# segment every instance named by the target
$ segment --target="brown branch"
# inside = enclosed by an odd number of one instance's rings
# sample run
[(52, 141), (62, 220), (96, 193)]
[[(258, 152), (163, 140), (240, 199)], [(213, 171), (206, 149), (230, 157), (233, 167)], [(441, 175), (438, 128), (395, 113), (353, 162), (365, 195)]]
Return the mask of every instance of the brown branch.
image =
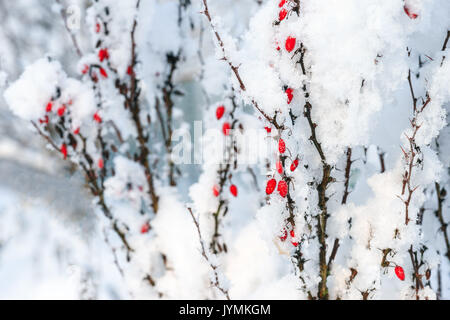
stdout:
[(441, 188), (438, 182), (435, 182), (435, 188), (437, 197), (438, 207), (436, 211), (436, 214), (441, 225), (441, 228), (440, 228), (443, 233), (446, 247), (447, 250), (446, 255), (449, 260), (450, 260), (450, 246), (449, 239), (447, 231), (448, 223), (445, 222), (443, 215), (443, 204), (445, 196), (445, 189)]
[(83, 55), (81, 50), (78, 44), (77, 40), (75, 36), (71, 31), (67, 23), (67, 16), (64, 8), (60, 0), (55, 0), (61, 7), (60, 14), (63, 20), (64, 26), (70, 37), (76, 52), (79, 57), (82, 57)]
[(231, 300), (227, 289), (225, 289), (221, 286), (219, 277), (217, 269), (218, 269), (218, 266), (217, 266), (211, 262), (206, 251), (199, 224), (193, 213), (191, 208), (187, 208), (191, 216), (196, 227), (196, 229), (198, 234), (201, 247), (201, 251), (202, 255), (209, 265), (213, 272), (214, 276), (214, 281), (211, 281), (211, 284), (217, 288), (218, 290), (224, 294), (227, 300)]
[[(304, 115), (309, 125), (311, 133), (310, 139), (315, 147), (322, 163), (322, 178), (320, 184), (317, 185), (318, 201), (318, 206), (320, 210), (320, 213), (317, 217), (318, 222), (317, 227), (317, 232), (320, 245), (319, 255), (320, 275), (321, 280), (319, 284), (318, 293), (319, 299), (328, 299), (327, 279), (329, 271), (326, 259), (327, 253), (327, 247), (326, 240), (327, 236), (326, 231), (328, 217), (329, 217), (327, 205), (328, 198), (326, 195), (326, 191), (330, 183), (334, 180), (331, 176), (332, 167), (328, 164), (320, 142), (319, 141), (316, 134), (316, 130), (317, 124), (314, 123), (312, 119), (311, 112), (312, 106), (309, 101), (310, 95), (305, 84), (303, 88), (305, 98)], [(303, 74), (306, 75), (304, 60), (306, 50), (301, 43), (300, 50), (301, 54), (299, 62), (301, 66)], [(337, 250), (339, 243), (335, 245)]]
[[(227, 214), (228, 210), (228, 202), (222, 197), (225, 185), (228, 179), (232, 167), (231, 163), (237, 151), (234, 139), (233, 143), (229, 145), (229, 147), (226, 153), (228, 157), (225, 162), (226, 162), (225, 166), (219, 164), (219, 169), (217, 170), (217, 174), (219, 177), (219, 182), (218, 186), (219, 190), (219, 204), (217, 210), (213, 213), (214, 221), (214, 232), (210, 243), (210, 247), (214, 254), (216, 254), (223, 251), (227, 252), (227, 247), (225, 243), (220, 244), (219, 241), (220, 234), (219, 229), (221, 221), (220, 217), (221, 213), (223, 218)], [(237, 108), (235, 100), (234, 89), (233, 93), (230, 98), (233, 108), (230, 113), (230, 118), (234, 119), (234, 114)], [(231, 125), (231, 133), (239, 123), (237, 120), (234, 120)], [(234, 138), (230, 135), (231, 139)]]
[[(242, 91), (246, 91), (246, 87), (239, 73), (238, 67), (234, 66), (227, 56), (224, 43), (220, 35), (214, 26), (207, 4), (207, 0), (203, 0), (203, 2), (205, 9), (202, 13), (206, 16), (208, 20), (216, 38), (223, 54), (223, 60), (229, 65), (237, 80)], [(257, 102), (253, 99), (250, 101), (257, 111), (270, 123), (277, 129), (280, 130), (284, 129), (284, 126), (277, 123), (274, 117), (272, 118), (260, 108)]]
[(345, 175), (344, 192), (341, 204), (346, 204), (349, 193), (349, 184), (350, 176), (351, 166), (353, 162), (351, 159), (352, 153), (352, 149), (349, 147), (347, 150), (346, 155), (347, 153), (347, 159), (345, 171)]
[(422, 277), (419, 272), (419, 267), (417, 259), (417, 252), (414, 252), (413, 249), (412, 245), (411, 245), (409, 250), (408, 250), (413, 268), (414, 269), (413, 278), (416, 282), (415, 286), (416, 296), (416, 300), (419, 300), (419, 296), (418, 293), (419, 289), (423, 289), (424, 287), (421, 279)]

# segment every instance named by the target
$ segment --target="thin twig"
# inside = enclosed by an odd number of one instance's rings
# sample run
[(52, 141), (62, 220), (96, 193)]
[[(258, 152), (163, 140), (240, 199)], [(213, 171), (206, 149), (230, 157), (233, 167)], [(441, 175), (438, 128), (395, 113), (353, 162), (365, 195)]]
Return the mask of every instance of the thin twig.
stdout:
[(214, 281), (211, 281), (211, 284), (217, 288), (218, 290), (224, 294), (227, 300), (231, 300), (227, 289), (225, 289), (221, 286), (219, 276), (217, 271), (218, 267), (210, 261), (210, 260), (206, 251), (199, 224), (198, 220), (195, 217), (191, 208), (187, 207), (189, 208), (187, 208), (191, 216), (196, 227), (199, 238), (199, 243), (200, 241), (202, 255), (209, 265), (212, 270), (214, 274)]

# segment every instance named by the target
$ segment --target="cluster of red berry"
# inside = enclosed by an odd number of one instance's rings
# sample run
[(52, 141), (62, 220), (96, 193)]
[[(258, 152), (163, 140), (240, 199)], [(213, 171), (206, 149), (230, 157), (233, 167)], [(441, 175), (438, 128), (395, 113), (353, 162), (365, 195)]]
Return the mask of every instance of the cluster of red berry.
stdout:
[[(298, 246), (298, 242), (292, 239), (296, 238), (295, 237), (295, 233), (293, 229), (289, 231), (289, 233), (291, 237), (291, 244), (295, 247), (297, 247)], [(286, 229), (283, 229), (283, 235), (279, 237), (282, 242), (286, 241), (288, 234)]]
[[(224, 115), (226, 110), (224, 105), (221, 105), (216, 108), (216, 116), (217, 120), (220, 120), (223, 116)], [(222, 126), (222, 131), (225, 136), (227, 136), (230, 134), (231, 126), (229, 122), (225, 121)], [(238, 189), (236, 185), (232, 184), (231, 184), (229, 189), (231, 194), (235, 197), (237, 197), (238, 193)], [(217, 197), (219, 196), (221, 191), (219, 186), (214, 184), (213, 189), (213, 194), (216, 198)]]

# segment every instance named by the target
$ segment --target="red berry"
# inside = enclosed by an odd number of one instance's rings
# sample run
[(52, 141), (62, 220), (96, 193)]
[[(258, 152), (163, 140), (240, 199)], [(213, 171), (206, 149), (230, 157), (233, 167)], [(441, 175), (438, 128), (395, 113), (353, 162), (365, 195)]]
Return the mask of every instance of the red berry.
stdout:
[(100, 68), (100, 73), (103, 77), (107, 78), (108, 76), (106, 72), (103, 68)]
[(281, 0), (278, 6), (281, 8), (282, 7), (283, 7), (286, 1), (287, 0)]
[(224, 114), (225, 110), (225, 108), (222, 104), (221, 106), (217, 107), (216, 112), (216, 116), (217, 120), (220, 120)]
[(60, 117), (64, 115), (66, 109), (66, 105), (62, 105), (59, 109), (58, 107), (57, 113)]
[(213, 189), (213, 193), (215, 197), (218, 197), (220, 192), (219, 191), (219, 187), (216, 185), (214, 185)]
[(47, 106), (46, 107), (46, 112), (51, 112), (52, 110), (52, 102), (48, 102)]
[(298, 166), (299, 162), (298, 158), (297, 160), (296, 158), (292, 163), (290, 167), (291, 172), (295, 171)]
[(67, 157), (67, 148), (66, 144), (62, 144), (61, 147), (61, 152), (63, 155), (64, 159), (68, 158)]
[(287, 13), (288, 13), (286, 9), (282, 8), (284, 9), (280, 10), (279, 15), (279, 21), (280, 21), (284, 20), (287, 15)]
[(127, 70), (127, 74), (131, 76), (133, 74), (133, 70), (132, 66), (128, 66)]
[(295, 233), (293, 229), (290, 231), (290, 235), (293, 239), (295, 237)]
[(286, 50), (289, 52), (291, 52), (295, 47), (296, 42), (296, 38), (290, 37), (290, 36), (286, 39), (285, 46)]
[(293, 97), (293, 89), (289, 88), (287, 88), (285, 92), (286, 92), (288, 99), (287, 98), (287, 102), (289, 105), (292, 101)]
[(78, 135), (80, 132), (80, 128), (79, 127), (77, 128), (73, 131), (73, 134)]
[(230, 124), (227, 122), (226, 121), (223, 125), (222, 130), (224, 135), (227, 136), (229, 135), (231, 128)]
[(405, 13), (407, 14), (410, 19), (416, 19), (418, 16), (418, 14), (411, 12), (409, 8), (405, 5), (404, 8)]
[(265, 129), (267, 133), (271, 133), (271, 128), (269, 127), (265, 127)]
[(44, 118), (45, 119), (39, 119), (39, 123), (41, 124), (50, 122), (49, 121), (49, 118), (46, 114)]
[(287, 238), (287, 233), (286, 229), (283, 229), (283, 236), (280, 236), (280, 240), (283, 241), (285, 241)]
[(298, 242), (291, 242), (291, 244), (295, 247), (299, 246), (298, 245)]
[(102, 118), (99, 116), (98, 112), (96, 112), (93, 117), (94, 121), (99, 122), (97, 123), (101, 123), (102, 122)]
[(145, 234), (146, 233), (150, 230), (150, 226), (148, 222), (147, 222), (143, 224), (141, 228), (141, 234)]
[(109, 54), (107, 49), (106, 48), (104, 49), (100, 49), (98, 53), (98, 55), (100, 62), (104, 62), (102, 61), (109, 58)]
[(285, 143), (283, 139), (280, 139), (278, 145), (278, 149), (281, 154), (283, 154), (286, 150), (286, 148)]
[(275, 189), (275, 188), (277, 184), (277, 183), (275, 179), (271, 179), (267, 182), (266, 189), (266, 194), (268, 195), (272, 194)]
[(88, 65), (84, 65), (84, 66), (81, 72), (83, 73), (81, 74), (87, 74), (87, 73), (89, 70), (89, 66)]
[(96, 23), (96, 31), (95, 29), (96, 33), (99, 33), (101, 28), (100, 23)]
[(277, 172), (281, 175), (283, 172), (283, 167), (281, 161), (277, 161), (276, 164), (276, 168)]
[(98, 161), (98, 165), (99, 169), (103, 169), (104, 167), (104, 162), (102, 158), (101, 157)]
[(286, 197), (286, 196), (288, 192), (288, 188), (287, 184), (284, 180), (280, 180), (282, 181), (279, 181), (277, 190), (278, 190), (279, 193), (283, 198)]
[(236, 197), (237, 197), (238, 191), (237, 187), (233, 184), (230, 186), (230, 191), (233, 196)]
[(398, 278), (402, 281), (405, 279), (405, 276), (403, 268), (400, 266), (396, 266), (395, 269), (395, 273)]

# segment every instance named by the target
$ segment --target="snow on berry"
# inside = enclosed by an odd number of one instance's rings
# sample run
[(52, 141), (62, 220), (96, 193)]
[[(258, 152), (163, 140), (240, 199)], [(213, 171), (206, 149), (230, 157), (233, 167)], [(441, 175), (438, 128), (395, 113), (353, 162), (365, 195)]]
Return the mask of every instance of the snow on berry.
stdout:
[(286, 229), (283, 229), (283, 235), (279, 237), (281, 241), (285, 241), (287, 238), (288, 234)]
[(284, 154), (286, 150), (286, 148), (284, 140), (280, 138), (278, 144), (278, 150), (280, 154)]
[(213, 195), (216, 197), (218, 197), (220, 192), (219, 186), (218, 185), (214, 185), (213, 188)]
[(99, 70), (101, 75), (105, 78), (109, 77), (108, 76), (106, 71), (104, 70), (106, 69), (100, 68), (100, 70)]
[(287, 102), (289, 105), (292, 101), (293, 97), (293, 89), (291, 88), (287, 88), (286, 91), (285, 90), (288, 100), (287, 98)]
[(276, 163), (276, 168), (277, 172), (281, 175), (283, 172), (283, 167), (281, 161), (278, 160)]
[(62, 106), (58, 108), (57, 112), (58, 116), (62, 117), (65, 113), (66, 109), (66, 105), (63, 104)]
[(220, 120), (224, 114), (225, 110), (225, 108), (222, 104), (221, 106), (218, 106), (216, 110), (216, 116), (217, 120)]
[(87, 74), (89, 70), (89, 66), (88, 65), (84, 65), (82, 70), (81, 71), (82, 74)]
[(283, 198), (286, 197), (286, 196), (288, 192), (288, 186), (286, 182), (287, 181), (282, 180), (280, 181), (279, 181), (277, 190), (279, 193)]
[(103, 158), (99, 158), (98, 163), (98, 165), (99, 169), (103, 169), (104, 167), (104, 163)]
[(276, 187), (277, 183), (275, 179), (272, 179), (268, 180), (268, 181), (266, 185), (266, 194), (268, 195), (272, 194)]
[(143, 234), (148, 233), (150, 229), (150, 225), (149, 222), (144, 223), (141, 227), (141, 231), (140, 229), (141, 234)]
[(43, 117), (45, 113), (45, 107), (56, 92), (58, 84), (65, 80), (66, 76), (62, 70), (60, 63), (55, 61), (50, 61), (46, 58), (39, 60), (28, 66), (18, 80), (8, 87), (4, 93), (4, 97), (9, 107), (14, 114), (25, 120), (35, 120)]
[(291, 172), (295, 171), (298, 166), (299, 162), (298, 158), (297, 160), (296, 158), (292, 163), (290, 167)]
[(230, 133), (231, 127), (230, 123), (226, 122), (225, 122), (222, 127), (222, 131), (225, 136), (228, 136)]
[(237, 197), (238, 193), (238, 189), (237, 189), (236, 185), (232, 184), (230, 187), (230, 191), (233, 196), (236, 197)]
[(284, 20), (287, 15), (287, 13), (288, 13), (286, 9), (284, 9), (284, 8), (280, 10), (279, 15), (279, 21), (280, 21)]

